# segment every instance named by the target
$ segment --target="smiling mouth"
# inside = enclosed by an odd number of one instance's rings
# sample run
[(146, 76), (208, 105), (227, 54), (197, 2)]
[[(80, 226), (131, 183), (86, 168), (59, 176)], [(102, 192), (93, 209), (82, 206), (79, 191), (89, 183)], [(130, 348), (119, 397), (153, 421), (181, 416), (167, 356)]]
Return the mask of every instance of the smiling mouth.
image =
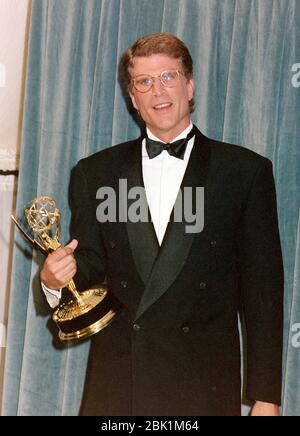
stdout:
[(162, 104), (158, 104), (154, 106), (153, 105), (153, 109), (157, 111), (165, 111), (171, 108), (173, 104), (171, 103), (160, 103)]

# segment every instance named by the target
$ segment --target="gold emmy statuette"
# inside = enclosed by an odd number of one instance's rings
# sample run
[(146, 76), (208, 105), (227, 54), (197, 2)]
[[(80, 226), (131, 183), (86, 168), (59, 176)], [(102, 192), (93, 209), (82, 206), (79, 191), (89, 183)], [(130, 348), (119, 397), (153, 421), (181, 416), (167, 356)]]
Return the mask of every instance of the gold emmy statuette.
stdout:
[[(107, 286), (103, 284), (95, 286), (83, 292), (78, 292), (72, 279), (67, 286), (72, 295), (71, 299), (66, 303), (61, 303), (55, 311), (53, 315), (53, 319), (59, 328), (59, 337), (61, 341), (73, 341), (85, 339), (105, 328), (113, 319), (119, 311), (121, 306), (119, 301), (109, 292)], [(31, 201), (31, 202), (25, 209), (25, 216), (29, 227), (33, 234), (31, 238), (19, 222), (12, 216), (14, 222), (25, 237), (32, 245), (35, 248), (41, 251), (44, 255), (48, 255), (61, 247), (60, 240), (60, 212), (52, 198), (47, 196), (41, 196)]]

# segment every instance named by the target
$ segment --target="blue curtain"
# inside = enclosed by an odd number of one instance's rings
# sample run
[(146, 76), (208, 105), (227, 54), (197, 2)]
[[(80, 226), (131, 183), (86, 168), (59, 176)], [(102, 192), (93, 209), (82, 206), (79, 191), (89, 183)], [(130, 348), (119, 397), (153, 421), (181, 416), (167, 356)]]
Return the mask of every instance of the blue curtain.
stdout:
[[(37, 195), (46, 194), (53, 196), (61, 210), (63, 242), (68, 240), (69, 214), (67, 196), (70, 168), (82, 157), (114, 144), (136, 137), (140, 131), (128, 111), (116, 76), (119, 55), (142, 34), (164, 31), (176, 34), (186, 42), (190, 49), (195, 62), (196, 99), (197, 105), (193, 118), (205, 135), (250, 148), (273, 160), (277, 188), (280, 225), (285, 267), (285, 331), (283, 409), (284, 415), (300, 415), (300, 217), (299, 213), (300, 155), (300, 64), (300, 1), (294, 0), (135, 0), (33, 0), (32, 9), (20, 173), (17, 210), (21, 215), (23, 206)], [(76, 415), (79, 408), (89, 344), (85, 343), (75, 347), (61, 347), (55, 339), (56, 333), (49, 319), (50, 312), (40, 288), (38, 274), (41, 258), (32, 254), (26, 244), (18, 234), (15, 246), (7, 344), (3, 411), (3, 415)]]

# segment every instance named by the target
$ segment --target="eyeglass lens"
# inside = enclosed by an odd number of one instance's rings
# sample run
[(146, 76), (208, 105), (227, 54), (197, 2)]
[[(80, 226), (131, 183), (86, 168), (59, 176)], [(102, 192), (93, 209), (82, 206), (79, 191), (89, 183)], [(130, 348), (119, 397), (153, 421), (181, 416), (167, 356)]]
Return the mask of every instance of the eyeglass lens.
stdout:
[(145, 92), (149, 90), (153, 86), (155, 78), (158, 77), (163, 85), (167, 87), (170, 87), (175, 86), (180, 72), (176, 70), (172, 70), (168, 71), (165, 71), (161, 73), (162, 74), (156, 76), (144, 75), (139, 76), (133, 79), (133, 83), (136, 89), (141, 92)]

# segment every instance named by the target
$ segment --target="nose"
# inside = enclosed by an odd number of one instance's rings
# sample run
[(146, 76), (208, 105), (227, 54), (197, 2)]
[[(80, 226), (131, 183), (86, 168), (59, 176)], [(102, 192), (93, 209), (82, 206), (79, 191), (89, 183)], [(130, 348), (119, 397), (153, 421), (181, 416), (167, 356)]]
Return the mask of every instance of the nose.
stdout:
[(164, 91), (164, 87), (159, 77), (155, 77), (153, 81), (152, 90), (153, 94), (156, 95), (161, 95)]

